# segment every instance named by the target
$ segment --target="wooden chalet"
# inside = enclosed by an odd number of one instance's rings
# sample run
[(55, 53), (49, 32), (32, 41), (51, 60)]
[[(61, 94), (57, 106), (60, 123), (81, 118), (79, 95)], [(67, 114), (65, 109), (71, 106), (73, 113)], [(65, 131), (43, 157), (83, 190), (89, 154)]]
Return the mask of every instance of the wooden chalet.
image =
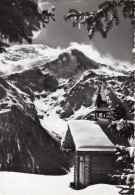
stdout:
[(89, 185), (99, 183), (110, 183), (109, 179), (108, 174), (112, 174), (115, 172), (114, 159), (114, 152), (115, 146), (110, 140), (102, 129), (98, 124), (96, 121), (82, 120), (72, 120), (68, 122), (68, 129), (62, 142), (62, 149), (67, 151), (71, 151), (74, 152), (74, 185), (75, 189), (83, 188)]
[(96, 101), (95, 100), (95, 105), (93, 111), (94, 114), (95, 112), (95, 118), (100, 117), (105, 117), (105, 118), (109, 115), (111, 111), (109, 107), (108, 109), (108, 106), (106, 96), (104, 90), (105, 92), (104, 88), (104, 84), (102, 84), (99, 88)]

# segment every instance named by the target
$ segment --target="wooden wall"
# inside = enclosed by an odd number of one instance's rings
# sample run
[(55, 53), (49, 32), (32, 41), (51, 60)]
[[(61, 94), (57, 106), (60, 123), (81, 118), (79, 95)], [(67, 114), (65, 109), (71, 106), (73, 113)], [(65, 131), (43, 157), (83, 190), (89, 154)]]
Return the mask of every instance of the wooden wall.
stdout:
[(101, 183), (110, 183), (111, 181), (109, 179), (108, 174), (113, 174), (115, 170), (114, 167), (114, 158), (112, 154), (91, 154), (90, 159), (90, 184)]
[[(110, 182), (109, 178), (108, 174), (113, 174), (115, 173), (114, 158), (114, 154), (110, 152), (91, 152), (87, 153), (83, 152), (76, 152), (75, 157), (75, 161), (74, 180), (76, 188), (76, 189), (78, 188), (85, 187), (91, 184), (102, 183), (111, 183), (111, 180)], [(83, 168), (80, 168), (80, 158), (81, 160), (83, 156), (84, 162), (84, 169), (82, 177), (84, 177), (84, 185), (81, 184), (82, 178), (80, 182), (80, 170)]]
[(84, 174), (85, 180), (85, 186), (88, 186), (90, 182), (90, 155), (86, 155), (84, 156), (85, 158), (85, 176)]

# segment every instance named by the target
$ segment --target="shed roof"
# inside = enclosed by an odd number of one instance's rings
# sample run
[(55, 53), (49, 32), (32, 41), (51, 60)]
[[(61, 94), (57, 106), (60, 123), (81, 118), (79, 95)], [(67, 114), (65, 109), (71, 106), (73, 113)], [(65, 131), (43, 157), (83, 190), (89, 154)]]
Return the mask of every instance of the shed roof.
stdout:
[(74, 141), (75, 146), (77, 151), (114, 151), (115, 146), (114, 145), (109, 139), (102, 129), (101, 128), (95, 121), (81, 120), (72, 120), (68, 122), (69, 128), (70, 131)]

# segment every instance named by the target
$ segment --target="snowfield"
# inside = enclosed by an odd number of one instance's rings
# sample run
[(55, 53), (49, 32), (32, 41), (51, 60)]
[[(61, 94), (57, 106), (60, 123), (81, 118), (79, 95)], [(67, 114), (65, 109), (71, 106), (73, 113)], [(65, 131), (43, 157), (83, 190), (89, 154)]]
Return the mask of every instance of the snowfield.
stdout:
[(84, 195), (119, 195), (119, 191), (121, 190), (114, 185), (100, 184), (93, 185), (86, 188), (82, 190), (75, 190), (69, 187), (70, 182), (72, 182), (73, 177), (72, 173), (62, 176), (52, 176), (38, 175), (21, 173), (9, 172), (0, 172), (0, 195), (9, 195), (13, 194), (14, 195), (43, 195), (41, 194), (48, 195)]

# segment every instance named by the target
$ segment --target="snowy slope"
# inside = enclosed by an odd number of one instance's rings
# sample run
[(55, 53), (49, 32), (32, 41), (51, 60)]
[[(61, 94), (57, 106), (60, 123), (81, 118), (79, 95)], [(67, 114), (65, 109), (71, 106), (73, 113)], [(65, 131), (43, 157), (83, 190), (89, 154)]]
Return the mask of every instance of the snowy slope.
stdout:
[(15, 171), (31, 173), (54, 174), (63, 174), (68, 167), (64, 157), (57, 142), (48, 134), (47, 130), (42, 128), (39, 121), (36, 110), (31, 97), (29, 94), (27, 94), (10, 82), (6, 82), (4, 79), (0, 78), (0, 139), (0, 170)]
[(0, 172), (0, 194), (4, 195), (9, 194), (9, 195), (13, 194), (20, 195), (18, 194), (41, 195), (84, 195), (82, 194), (87, 195), (89, 194), (94, 195), (119, 195), (119, 192), (121, 190), (114, 185), (99, 184), (90, 186), (82, 190), (73, 190), (73, 189), (69, 187), (69, 183), (72, 181), (73, 175), (72, 173), (62, 176), (47, 176), (39, 175), (27, 174), (10, 172)]

